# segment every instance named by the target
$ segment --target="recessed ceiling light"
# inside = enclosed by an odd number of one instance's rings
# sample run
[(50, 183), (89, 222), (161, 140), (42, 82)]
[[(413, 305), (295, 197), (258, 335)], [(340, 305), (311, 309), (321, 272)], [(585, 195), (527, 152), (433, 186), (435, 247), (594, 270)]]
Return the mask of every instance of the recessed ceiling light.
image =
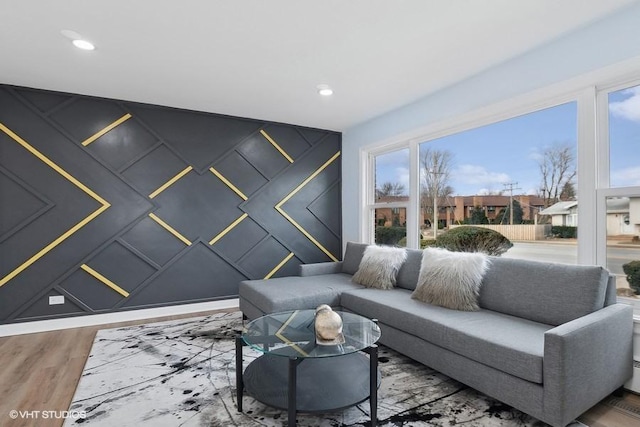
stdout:
[(77, 39), (72, 41), (73, 45), (80, 49), (85, 50), (94, 50), (95, 46), (91, 43), (85, 40), (79, 39)]
[(333, 94), (333, 90), (326, 84), (321, 84), (317, 86), (318, 93), (323, 96), (329, 96)]
[(87, 50), (94, 50), (95, 46), (90, 42), (84, 39), (81, 35), (74, 31), (70, 30), (61, 30), (61, 34), (68, 39), (72, 41), (73, 45), (80, 49)]

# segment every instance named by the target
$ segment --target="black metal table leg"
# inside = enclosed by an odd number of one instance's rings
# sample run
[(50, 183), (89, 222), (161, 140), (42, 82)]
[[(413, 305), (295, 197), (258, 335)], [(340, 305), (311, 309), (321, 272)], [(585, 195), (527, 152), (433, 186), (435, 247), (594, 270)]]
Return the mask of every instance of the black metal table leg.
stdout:
[(374, 344), (369, 348), (368, 352), (370, 356), (370, 413), (371, 427), (376, 427), (377, 419), (377, 406), (378, 400), (377, 396), (378, 376), (378, 346)]
[(291, 427), (296, 425), (296, 418), (297, 408), (296, 404), (297, 388), (297, 375), (298, 357), (290, 357), (289, 360), (288, 385), (288, 426)]
[(243, 356), (242, 351), (245, 344), (241, 336), (237, 336), (236, 339), (236, 380), (237, 402), (237, 408), (239, 412), (243, 412), (242, 406), (244, 386), (243, 377)]

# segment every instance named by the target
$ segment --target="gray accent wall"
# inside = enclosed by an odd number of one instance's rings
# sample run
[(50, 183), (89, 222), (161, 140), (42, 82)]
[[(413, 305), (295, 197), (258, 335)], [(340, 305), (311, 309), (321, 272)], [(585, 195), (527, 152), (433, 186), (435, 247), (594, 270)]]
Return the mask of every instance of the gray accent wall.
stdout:
[[(284, 124), (5, 85), (0, 85), (0, 324), (224, 299), (236, 297), (239, 280), (296, 275), (299, 264), (328, 261), (341, 258), (341, 137), (339, 133)], [(51, 304), (62, 296), (64, 304)]]

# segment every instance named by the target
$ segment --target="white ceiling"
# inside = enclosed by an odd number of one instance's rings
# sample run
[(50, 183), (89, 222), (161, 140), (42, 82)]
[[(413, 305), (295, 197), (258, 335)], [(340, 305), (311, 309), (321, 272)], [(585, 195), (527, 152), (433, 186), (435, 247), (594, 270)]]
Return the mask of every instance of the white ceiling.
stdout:
[[(609, 15), (635, 0), (249, 0), (1, 0), (0, 5), (0, 83), (20, 85), (276, 121), (340, 131), (415, 100)], [(98, 46), (93, 52), (79, 51), (59, 31), (73, 30)], [(328, 83), (336, 92), (328, 99), (316, 94), (317, 84)]]

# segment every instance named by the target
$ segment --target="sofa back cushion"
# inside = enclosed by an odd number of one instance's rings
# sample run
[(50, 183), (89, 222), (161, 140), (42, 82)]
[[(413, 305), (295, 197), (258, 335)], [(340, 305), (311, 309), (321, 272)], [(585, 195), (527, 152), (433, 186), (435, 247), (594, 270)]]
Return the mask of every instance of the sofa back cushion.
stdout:
[(397, 276), (396, 287), (398, 287), (410, 290), (415, 290), (420, 272), (421, 265), (423, 254), (423, 250), (407, 249), (407, 257), (400, 269)]
[(610, 273), (609, 276), (607, 286), (604, 305), (607, 306), (617, 303), (617, 291), (616, 276)]
[(368, 245), (364, 243), (347, 242), (344, 257), (343, 256), (342, 272), (353, 275), (357, 272), (365, 250)]
[(479, 306), (483, 308), (555, 326), (562, 324), (603, 308), (609, 275), (607, 271), (600, 266), (568, 265), (495, 257), (491, 257), (491, 264), (484, 277), (480, 290)]

